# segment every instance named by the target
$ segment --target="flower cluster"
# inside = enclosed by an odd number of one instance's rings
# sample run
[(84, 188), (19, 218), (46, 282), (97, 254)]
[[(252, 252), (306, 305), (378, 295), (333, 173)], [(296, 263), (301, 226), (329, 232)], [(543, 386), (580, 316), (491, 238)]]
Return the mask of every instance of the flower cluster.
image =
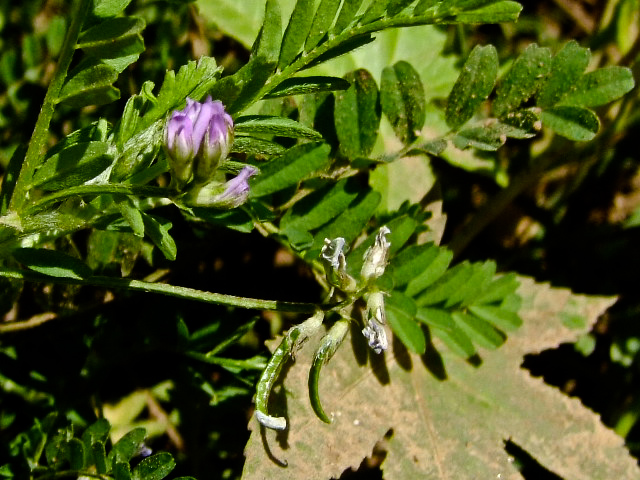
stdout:
[(225, 110), (221, 101), (215, 101), (209, 96), (203, 103), (187, 98), (185, 109), (173, 111), (168, 121), (165, 132), (165, 143), (173, 185), (179, 192), (186, 192), (180, 199), (186, 206), (200, 206), (222, 208), (234, 208), (242, 204), (247, 200), (249, 192), (248, 179), (257, 173), (257, 169), (249, 166), (242, 169), (236, 177), (225, 183), (217, 180), (216, 175), (218, 169), (226, 159), (233, 143), (234, 135), (234, 126), (232, 118)]
[(388, 227), (384, 226), (379, 229), (373, 245), (367, 249), (363, 257), (363, 263), (360, 273), (360, 283), (347, 273), (346, 258), (344, 252), (346, 242), (341, 236), (332, 240), (326, 239), (321, 254), (325, 269), (327, 280), (333, 289), (338, 289), (348, 295), (354, 301), (361, 296), (366, 301), (365, 320), (365, 326), (362, 332), (367, 340), (369, 345), (376, 353), (380, 353), (388, 348), (388, 341), (384, 327), (386, 320), (384, 301), (384, 294), (375, 285), (375, 281), (383, 275), (388, 261), (390, 242), (385, 238), (390, 232)]

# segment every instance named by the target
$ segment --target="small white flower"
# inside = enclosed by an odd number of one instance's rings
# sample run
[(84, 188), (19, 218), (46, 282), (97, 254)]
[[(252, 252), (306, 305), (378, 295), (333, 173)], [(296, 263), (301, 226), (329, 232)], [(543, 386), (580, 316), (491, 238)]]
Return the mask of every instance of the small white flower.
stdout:
[(373, 349), (378, 354), (388, 349), (388, 342), (385, 330), (383, 326), (386, 322), (386, 317), (384, 305), (384, 298), (382, 292), (377, 291), (370, 293), (367, 297), (367, 307), (365, 313), (365, 317), (366, 325), (362, 332), (368, 342), (369, 347)]
[(378, 278), (383, 275), (388, 261), (390, 242), (386, 239), (386, 235), (390, 233), (389, 227), (383, 226), (380, 229), (372, 246), (368, 248), (363, 257), (364, 260), (361, 271), (361, 278), (367, 283)]

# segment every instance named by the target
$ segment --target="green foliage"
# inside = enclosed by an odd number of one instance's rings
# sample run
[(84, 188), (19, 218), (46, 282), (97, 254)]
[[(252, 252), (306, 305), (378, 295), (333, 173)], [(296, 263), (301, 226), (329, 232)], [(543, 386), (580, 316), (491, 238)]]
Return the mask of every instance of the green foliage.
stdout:
[(132, 460), (143, 453), (146, 433), (144, 428), (137, 428), (127, 433), (108, 449), (110, 442), (110, 423), (104, 419), (99, 419), (84, 429), (81, 435), (76, 434), (72, 425), (66, 425), (54, 414), (50, 414), (41, 422), (37, 420), (31, 429), (15, 438), (11, 443), (11, 454), (15, 459), (11, 466), (3, 469), (3, 478), (23, 478), (24, 474), (34, 479), (55, 478), (60, 475), (67, 476), (93, 476), (97, 475), (118, 479), (127, 478), (139, 480), (162, 480), (175, 468), (175, 462), (170, 454), (161, 452), (144, 458), (134, 467), (130, 466)]

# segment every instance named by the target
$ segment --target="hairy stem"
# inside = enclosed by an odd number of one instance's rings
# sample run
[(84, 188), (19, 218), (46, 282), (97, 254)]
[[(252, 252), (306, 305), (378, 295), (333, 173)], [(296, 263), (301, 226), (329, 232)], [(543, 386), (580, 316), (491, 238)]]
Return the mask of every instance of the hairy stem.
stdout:
[[(318, 309), (317, 305), (309, 303), (286, 302), (275, 300), (256, 299), (203, 291), (190, 288), (166, 284), (154, 283), (131, 279), (99, 276), (94, 276), (82, 279), (51, 277), (28, 270), (1, 269), (0, 277), (29, 281), (48, 283), (89, 285), (109, 288), (148, 292), (206, 303), (261, 310), (272, 310), (305, 313), (313, 313)], [(4, 332), (0, 325), (0, 333)]]
[(97, 185), (80, 185), (55, 192), (42, 198), (25, 212), (26, 216), (39, 212), (53, 203), (75, 196), (108, 194), (140, 196), (145, 197), (159, 197), (168, 198), (176, 194), (177, 191), (161, 187), (143, 185), (123, 184), (99, 184)]
[(46, 144), (49, 133), (49, 126), (75, 50), (75, 46), (90, 4), (92, 0), (76, 0), (71, 16), (71, 23), (67, 32), (53, 78), (48, 89), (30, 141), (26, 152), (9, 206), (10, 210), (18, 212), (29, 199), (28, 191), (32, 177), (39, 164), (43, 148)]

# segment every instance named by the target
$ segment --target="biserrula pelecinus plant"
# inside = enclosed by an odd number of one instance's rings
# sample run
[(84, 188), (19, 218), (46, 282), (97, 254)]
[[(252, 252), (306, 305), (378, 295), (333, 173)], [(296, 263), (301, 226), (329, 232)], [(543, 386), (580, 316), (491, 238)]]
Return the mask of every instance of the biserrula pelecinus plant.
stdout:
[[(433, 242), (428, 221), (432, 213), (419, 201), (388, 209), (372, 179), (373, 172), (407, 156), (440, 157), (449, 162), (451, 150), (493, 152), (509, 141), (536, 137), (544, 129), (574, 141), (590, 141), (599, 130), (601, 121), (593, 108), (610, 103), (634, 88), (630, 69), (616, 66), (587, 71), (591, 52), (571, 41), (556, 52), (531, 44), (501, 76), (496, 48), (477, 45), (466, 59), (443, 107), (427, 120), (424, 85), (415, 67), (403, 60), (384, 68), (379, 86), (372, 74), (362, 67), (342, 77), (307, 74), (308, 70), (375, 41), (374, 34), (385, 30), (422, 25), (495, 23), (515, 21), (522, 7), (515, 1), (447, 0), (297, 1), (283, 31), (280, 1), (266, 0), (262, 27), (246, 64), (227, 77), (212, 57), (202, 57), (166, 74), (161, 86), (147, 80), (127, 101), (120, 118), (113, 122), (103, 118), (78, 129), (49, 147), (49, 128), (57, 109), (99, 108), (118, 99), (117, 77), (144, 51), (144, 20), (124, 13), (129, 2), (75, 0), (67, 34), (33, 134), (26, 149), (17, 149), (5, 173), (0, 194), (0, 276), (13, 280), (87, 285), (143, 291), (233, 307), (301, 313), (311, 316), (287, 330), (267, 362), (235, 361), (193, 349), (184, 356), (198, 361), (222, 366), (236, 375), (250, 368), (263, 371), (256, 385), (255, 416), (263, 427), (284, 431), (289, 425), (280, 405), (268, 406), (272, 391), (285, 367), (305, 342), (318, 341), (308, 375), (309, 403), (320, 421), (332, 422), (320, 403), (319, 382), (322, 368), (343, 345), (353, 324), (357, 324), (365, 343), (377, 356), (389, 355), (391, 333), (413, 354), (424, 355), (432, 336), (463, 359), (478, 357), (478, 348), (497, 349), (522, 322), (517, 277), (512, 273), (497, 275), (495, 262), (453, 263), (453, 252)], [(52, 248), (81, 230), (125, 232), (154, 246), (170, 261), (179, 261), (179, 247), (170, 232), (173, 225), (162, 217), (160, 207), (177, 209), (185, 219), (247, 232), (255, 229), (304, 261), (326, 291), (324, 302), (298, 303), (230, 296), (148, 281), (98, 275), (73, 251)], [(378, 146), (382, 114), (388, 121), (397, 146), (381, 152)], [(456, 254), (473, 235), (474, 231), (453, 242)], [(119, 463), (113, 459), (99, 474), (110, 475)], [(0, 334), (29, 326), (0, 325)], [(543, 159), (530, 167), (539, 172), (550, 166)], [(37, 458), (32, 463), (51, 477), (55, 468), (39, 466)], [(77, 461), (83, 471), (95, 464)], [(508, 184), (504, 170), (497, 183)]]

